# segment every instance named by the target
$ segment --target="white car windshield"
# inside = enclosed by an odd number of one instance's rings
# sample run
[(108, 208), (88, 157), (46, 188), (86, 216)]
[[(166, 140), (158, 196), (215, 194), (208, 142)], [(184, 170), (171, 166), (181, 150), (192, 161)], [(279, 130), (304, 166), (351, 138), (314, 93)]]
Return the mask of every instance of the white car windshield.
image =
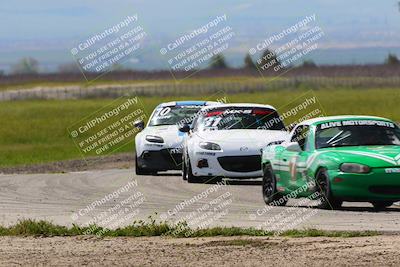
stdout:
[(242, 129), (250, 129), (273, 130), (284, 130), (284, 125), (280, 119), (276, 110), (262, 107), (225, 107), (223, 108), (219, 108), (209, 109), (203, 112), (199, 116), (195, 123), (196, 130), (219, 130)]
[(196, 116), (198, 112), (203, 106), (191, 106), (185, 105), (179, 106), (172, 106), (160, 107), (156, 109), (154, 113), (149, 122), (149, 126), (172, 125), (176, 124), (177, 126), (181, 125), (185, 123), (190, 124)]

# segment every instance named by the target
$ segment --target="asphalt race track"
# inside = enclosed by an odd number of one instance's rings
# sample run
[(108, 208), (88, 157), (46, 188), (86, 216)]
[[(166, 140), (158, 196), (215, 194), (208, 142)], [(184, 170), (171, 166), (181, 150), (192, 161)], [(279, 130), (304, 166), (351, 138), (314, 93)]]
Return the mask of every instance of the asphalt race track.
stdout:
[(314, 228), (330, 230), (375, 230), (400, 232), (400, 207), (395, 205), (382, 212), (374, 212), (370, 203), (344, 203), (344, 209), (337, 211), (316, 209), (304, 204), (303, 200), (289, 200), (287, 207), (271, 207), (266, 210), (262, 199), (260, 182), (253, 180), (228, 180), (226, 185), (206, 184), (190, 184), (182, 180), (179, 173), (168, 173), (157, 176), (135, 176), (133, 169), (111, 169), (113, 170), (50, 174), (0, 175), (0, 225), (10, 225), (21, 219), (45, 219), (61, 225), (84, 224), (92, 221), (96, 218), (113, 227), (128, 224), (135, 220), (152, 218), (174, 222), (185, 220), (192, 226), (198, 227), (213, 226), (228, 226), (255, 227), (267, 229), (300, 228)]

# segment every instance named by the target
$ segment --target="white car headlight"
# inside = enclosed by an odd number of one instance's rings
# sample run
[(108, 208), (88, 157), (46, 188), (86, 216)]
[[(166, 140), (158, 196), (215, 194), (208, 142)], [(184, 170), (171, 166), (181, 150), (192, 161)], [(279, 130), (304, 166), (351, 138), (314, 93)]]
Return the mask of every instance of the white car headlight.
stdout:
[(146, 137), (146, 141), (154, 143), (163, 143), (164, 141), (162, 137), (150, 135), (147, 135)]
[(201, 142), (200, 144), (199, 142), (199, 147), (203, 149), (210, 150), (221, 150), (221, 148), (218, 144), (210, 142)]
[(351, 173), (369, 173), (370, 171), (370, 167), (366, 165), (354, 163), (344, 163), (340, 165), (340, 169), (342, 172)]

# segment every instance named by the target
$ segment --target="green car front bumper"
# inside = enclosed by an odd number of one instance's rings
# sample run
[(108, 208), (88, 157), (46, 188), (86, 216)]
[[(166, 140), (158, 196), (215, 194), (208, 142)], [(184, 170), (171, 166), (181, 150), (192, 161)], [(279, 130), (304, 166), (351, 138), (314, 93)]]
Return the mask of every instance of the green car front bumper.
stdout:
[(328, 171), (330, 179), (332, 193), (334, 197), (349, 201), (400, 201), (400, 173), (386, 173), (385, 168), (373, 168), (370, 173), (364, 174), (345, 173), (335, 170)]

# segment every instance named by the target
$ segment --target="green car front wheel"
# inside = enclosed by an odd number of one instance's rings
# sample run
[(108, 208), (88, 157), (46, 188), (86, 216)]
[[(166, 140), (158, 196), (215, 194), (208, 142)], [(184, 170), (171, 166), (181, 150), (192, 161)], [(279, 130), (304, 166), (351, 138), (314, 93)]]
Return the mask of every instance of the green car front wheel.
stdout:
[(275, 176), (271, 165), (270, 164), (266, 164), (263, 169), (262, 191), (263, 195), (264, 202), (268, 205), (279, 206), (285, 206), (287, 203), (288, 199), (282, 195), (282, 194), (277, 191), (276, 180), (276, 176)]
[(322, 168), (320, 169), (319, 169), (316, 175), (316, 179), (317, 189), (320, 194), (320, 204), (317, 206), (322, 209), (339, 209), (342, 205), (343, 201), (338, 199), (333, 196), (331, 189), (329, 176), (328, 175), (326, 169)]

